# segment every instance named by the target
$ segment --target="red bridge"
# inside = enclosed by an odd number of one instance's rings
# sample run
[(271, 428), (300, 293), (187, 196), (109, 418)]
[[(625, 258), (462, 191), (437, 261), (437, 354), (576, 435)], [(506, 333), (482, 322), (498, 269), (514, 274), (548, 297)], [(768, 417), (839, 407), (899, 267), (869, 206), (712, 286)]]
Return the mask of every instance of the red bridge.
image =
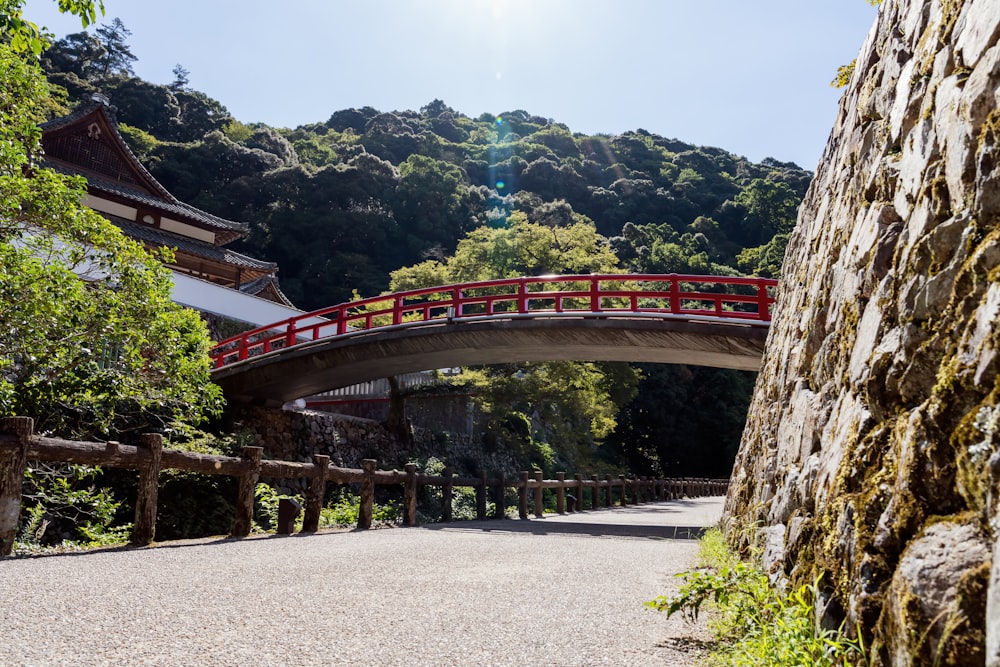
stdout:
[(331, 306), (226, 339), (210, 351), (216, 365), (212, 376), (231, 400), (272, 405), (369, 380), (415, 371), (469, 365), (554, 360), (659, 362), (758, 370), (777, 281), (763, 278), (634, 274), (605, 274), (514, 278), (413, 290)]

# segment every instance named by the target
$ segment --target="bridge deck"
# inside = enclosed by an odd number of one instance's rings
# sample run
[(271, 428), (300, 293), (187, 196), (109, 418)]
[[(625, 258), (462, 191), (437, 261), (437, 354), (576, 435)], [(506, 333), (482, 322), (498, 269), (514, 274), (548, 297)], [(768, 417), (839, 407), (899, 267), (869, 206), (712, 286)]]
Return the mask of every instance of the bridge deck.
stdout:
[(767, 333), (766, 327), (695, 321), (654, 320), (630, 318), (536, 318), (509, 320), (428, 323), (306, 343), (290, 349), (248, 359), (213, 371), (213, 378), (231, 400), (275, 406), (294, 399), (366, 381), (414, 371), (472, 365), (558, 360), (678, 363), (745, 370), (758, 370)]
[(414, 290), (338, 305), (250, 331), (220, 343), (212, 352), (217, 364), (212, 376), (231, 400), (272, 405), (361, 382), (409, 372), (470, 365), (558, 360), (680, 363), (757, 371), (763, 350), (776, 281), (757, 278), (669, 275), (615, 275), (516, 278)]

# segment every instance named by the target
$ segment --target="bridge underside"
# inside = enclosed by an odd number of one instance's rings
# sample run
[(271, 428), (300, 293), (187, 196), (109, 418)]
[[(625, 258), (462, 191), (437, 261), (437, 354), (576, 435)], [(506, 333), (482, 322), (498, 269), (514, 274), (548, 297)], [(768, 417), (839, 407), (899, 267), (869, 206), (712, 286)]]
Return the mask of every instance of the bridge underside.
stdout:
[(230, 401), (275, 406), (291, 400), (366, 381), (411, 372), (441, 368), (520, 362), (569, 360), (646, 362), (696, 365), (758, 371), (767, 333), (767, 327), (704, 322), (561, 318), (439, 323), (393, 330), (378, 330), (346, 337), (323, 340), (278, 353), (256, 357), (213, 371), (213, 378)]

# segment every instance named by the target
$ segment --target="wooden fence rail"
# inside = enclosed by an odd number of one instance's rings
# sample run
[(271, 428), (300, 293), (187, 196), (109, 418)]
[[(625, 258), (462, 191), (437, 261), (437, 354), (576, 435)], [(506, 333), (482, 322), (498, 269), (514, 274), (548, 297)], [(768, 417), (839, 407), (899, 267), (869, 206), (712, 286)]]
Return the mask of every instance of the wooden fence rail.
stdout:
[(518, 492), (518, 516), (527, 520), (530, 495), (536, 517), (544, 516), (544, 490), (554, 489), (557, 513), (583, 511), (585, 494), (590, 495), (590, 508), (611, 507), (616, 503), (621, 506), (669, 499), (725, 494), (729, 480), (628, 478), (606, 475), (604, 479), (579, 475), (567, 480), (564, 473), (557, 473), (554, 480), (544, 480), (541, 472), (521, 472), (519, 479), (507, 479), (503, 474), (490, 479), (485, 472), (476, 477), (459, 477), (447, 467), (440, 476), (418, 473), (415, 464), (406, 464), (405, 470), (377, 471), (375, 459), (364, 459), (361, 470), (330, 466), (328, 455), (314, 455), (312, 463), (264, 460), (262, 447), (245, 447), (242, 457), (214, 456), (163, 448), (162, 435), (143, 434), (138, 447), (111, 442), (78, 442), (32, 435), (33, 421), (27, 417), (0, 418), (0, 557), (12, 553), (20, 510), (23, 480), (28, 460), (72, 463), (138, 470), (139, 476), (132, 544), (147, 545), (154, 541), (159, 471), (169, 469), (239, 478), (239, 489), (231, 536), (246, 537), (251, 531), (256, 486), (260, 478), (308, 479), (302, 532), (317, 532), (327, 483), (360, 485), (358, 529), (369, 529), (372, 524), (376, 485), (403, 486), (403, 525), (417, 526), (417, 499), (420, 486), (442, 487), (442, 521), (451, 521), (454, 486), (475, 488), (477, 519), (487, 519), (488, 495), (495, 504), (493, 518), (504, 518), (506, 489), (513, 488)]

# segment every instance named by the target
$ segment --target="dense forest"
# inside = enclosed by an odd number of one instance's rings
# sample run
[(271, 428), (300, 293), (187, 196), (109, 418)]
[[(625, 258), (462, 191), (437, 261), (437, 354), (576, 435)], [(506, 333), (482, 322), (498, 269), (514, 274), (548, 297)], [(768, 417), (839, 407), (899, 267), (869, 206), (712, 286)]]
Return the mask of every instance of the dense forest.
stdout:
[[(756, 164), (718, 148), (695, 146), (639, 129), (616, 136), (576, 134), (564, 124), (519, 109), (467, 117), (437, 99), (415, 111), (380, 111), (370, 107), (334, 111), (327, 120), (289, 129), (240, 122), (218, 101), (188, 86), (188, 72), (179, 64), (169, 85), (152, 84), (134, 76), (128, 29), (117, 19), (92, 33), (80, 32), (57, 41), (41, 58), (56, 97), (49, 115), (58, 116), (95, 91), (107, 95), (114, 105), (122, 134), (153, 175), (177, 197), (214, 214), (248, 223), (253, 231), (236, 249), (280, 264), (281, 288), (298, 307), (311, 309), (400, 287), (423, 286), (442, 280), (566, 272), (617, 271), (778, 276), (788, 234), (811, 175), (794, 164), (768, 159)], [(468, 371), (459, 381), (474, 385), (491, 419), (486, 438), (526, 448), (526, 458), (537, 464), (580, 457), (597, 455), (641, 473), (728, 475), (743, 424), (754, 375), (717, 369), (606, 364), (544, 364)], [(526, 374), (535, 381), (512, 390), (509, 378)]]

